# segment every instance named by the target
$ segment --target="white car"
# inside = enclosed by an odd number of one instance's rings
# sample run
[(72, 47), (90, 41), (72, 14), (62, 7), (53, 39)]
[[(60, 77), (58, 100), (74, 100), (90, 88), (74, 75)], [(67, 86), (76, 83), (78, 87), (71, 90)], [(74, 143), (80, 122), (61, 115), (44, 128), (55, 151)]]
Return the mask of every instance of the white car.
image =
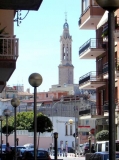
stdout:
[(30, 143), (23, 145), (23, 146), (27, 148), (25, 149), (30, 149), (34, 148), (34, 145)]

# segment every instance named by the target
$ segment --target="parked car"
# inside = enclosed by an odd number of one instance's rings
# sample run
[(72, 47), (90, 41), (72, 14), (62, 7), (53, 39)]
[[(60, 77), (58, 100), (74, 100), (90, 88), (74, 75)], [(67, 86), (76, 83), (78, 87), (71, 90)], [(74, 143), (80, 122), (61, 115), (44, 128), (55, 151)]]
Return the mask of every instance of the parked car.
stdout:
[(34, 145), (31, 143), (27, 143), (29, 144), (22, 145), (26, 148), (29, 149), (34, 148)]
[[(85, 155), (85, 154), (90, 152), (89, 145), (89, 143), (84, 143), (82, 147), (82, 154)], [(93, 148), (95, 148), (94, 146), (94, 142), (93, 144), (92, 142), (91, 147), (93, 146)], [(95, 151), (94, 149), (93, 149), (93, 153), (92, 151), (92, 148), (91, 151), (93, 154)]]
[[(21, 159), (26, 157), (27, 157), (27, 160), (34, 160), (34, 149), (21, 149), (20, 151), (22, 152), (22, 156)], [(48, 151), (44, 150), (39, 150), (38, 148), (37, 153), (37, 160), (42, 160), (40, 159), (45, 160), (51, 160), (51, 158)], [(19, 160), (20, 160), (20, 158), (18, 158)]]
[(82, 154), (85, 155), (87, 153), (89, 153), (89, 143), (84, 143), (82, 147)]
[[(6, 150), (6, 144), (2, 144), (2, 151), (5, 152)], [(1, 144), (0, 146), (0, 151), (1, 149)]]

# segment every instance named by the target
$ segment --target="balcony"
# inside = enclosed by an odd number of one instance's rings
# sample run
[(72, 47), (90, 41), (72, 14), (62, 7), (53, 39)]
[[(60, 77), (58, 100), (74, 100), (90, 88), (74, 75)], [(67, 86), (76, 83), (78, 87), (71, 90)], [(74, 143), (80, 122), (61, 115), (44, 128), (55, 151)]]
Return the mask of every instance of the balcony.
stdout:
[(79, 27), (81, 29), (89, 29), (93, 30), (92, 29), (96, 30), (97, 25), (99, 22), (101, 18), (104, 13), (104, 10), (98, 5), (91, 5), (89, 6), (84, 10), (79, 19), (79, 23), (78, 21)]
[[(103, 77), (104, 79), (108, 79), (108, 62), (104, 64), (103, 67)], [(115, 61), (115, 79), (119, 79), (119, 61), (118, 63), (119, 59), (118, 61)]]
[[(102, 35), (103, 41), (104, 42), (108, 42), (108, 24), (105, 24), (103, 27)], [(115, 24), (114, 36), (115, 42), (119, 42), (119, 28), (118, 24)]]
[(90, 114), (91, 112), (90, 113), (90, 108), (83, 108), (85, 109), (81, 109), (79, 112), (79, 114), (80, 116)]
[(6, 85), (6, 81), (10, 80), (9, 79), (16, 67), (16, 61), (18, 57), (18, 39), (14, 37), (16, 36), (3, 35), (0, 35), (0, 93), (3, 90), (5, 85)]
[(38, 10), (43, 0), (11, 0), (13, 1), (7, 0), (0, 0), (0, 9), (4, 9), (15, 10)]
[[(109, 105), (108, 101), (105, 101), (103, 106), (103, 110), (104, 112), (108, 112), (109, 110)], [(119, 111), (119, 100), (117, 98), (115, 101), (115, 112), (118, 111)]]
[(103, 78), (101, 73), (97, 72), (90, 72), (85, 75), (81, 77), (80, 76), (79, 83), (79, 89), (95, 89), (102, 86), (106, 85), (106, 82)]
[(79, 48), (79, 58), (82, 59), (97, 59), (95, 58), (102, 54), (106, 51), (106, 45), (107, 44), (103, 43), (103, 39), (92, 39), (94, 38), (90, 39)]

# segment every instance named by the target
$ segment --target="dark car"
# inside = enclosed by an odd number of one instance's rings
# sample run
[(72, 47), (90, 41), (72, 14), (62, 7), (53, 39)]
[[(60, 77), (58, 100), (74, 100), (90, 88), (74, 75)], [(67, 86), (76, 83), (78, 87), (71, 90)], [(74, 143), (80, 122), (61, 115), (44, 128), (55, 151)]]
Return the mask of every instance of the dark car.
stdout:
[(84, 143), (82, 147), (82, 154), (85, 155), (87, 153), (89, 153), (89, 143)]
[[(24, 159), (27, 158), (27, 160), (34, 160), (34, 149), (21, 149), (20, 151), (21, 151), (22, 158), (21, 159)], [(42, 160), (51, 160), (51, 158), (48, 151), (45, 150), (39, 150), (39, 149), (37, 150), (37, 160), (41, 160), (42, 159)], [(20, 158), (19, 158), (20, 159)]]

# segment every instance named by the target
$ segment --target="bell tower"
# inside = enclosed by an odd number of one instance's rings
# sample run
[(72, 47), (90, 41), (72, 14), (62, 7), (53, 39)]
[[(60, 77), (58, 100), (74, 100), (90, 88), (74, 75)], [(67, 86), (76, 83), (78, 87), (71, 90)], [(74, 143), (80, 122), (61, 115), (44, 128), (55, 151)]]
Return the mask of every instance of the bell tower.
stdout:
[(60, 35), (60, 65), (58, 66), (59, 70), (59, 83), (60, 85), (69, 84), (73, 84), (73, 79), (74, 75), (73, 74), (74, 66), (72, 64), (72, 36), (70, 36), (69, 31), (69, 26), (67, 22), (67, 17), (65, 17), (65, 22), (63, 26), (63, 33), (61, 37)]

